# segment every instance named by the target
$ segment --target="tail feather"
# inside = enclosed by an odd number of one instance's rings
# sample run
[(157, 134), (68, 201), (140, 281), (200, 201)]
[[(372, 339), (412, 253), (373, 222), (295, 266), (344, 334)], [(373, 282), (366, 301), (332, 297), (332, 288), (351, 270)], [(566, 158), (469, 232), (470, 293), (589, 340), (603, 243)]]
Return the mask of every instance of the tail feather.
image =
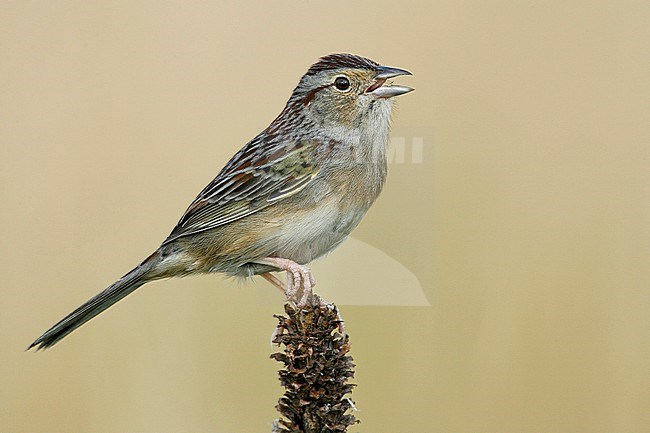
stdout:
[(52, 346), (76, 329), (99, 314), (125, 297), (146, 283), (157, 278), (148, 275), (152, 267), (151, 259), (154, 255), (104, 290), (92, 298), (54, 325), (30, 345), (27, 350), (36, 347), (36, 350), (46, 349)]

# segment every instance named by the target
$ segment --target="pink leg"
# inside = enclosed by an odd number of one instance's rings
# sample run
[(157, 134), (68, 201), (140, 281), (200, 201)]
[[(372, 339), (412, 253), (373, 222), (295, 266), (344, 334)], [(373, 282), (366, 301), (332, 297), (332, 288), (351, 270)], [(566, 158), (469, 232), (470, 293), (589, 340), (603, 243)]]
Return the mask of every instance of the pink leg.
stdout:
[(279, 269), (287, 272), (287, 280), (286, 285), (282, 285), (278, 279), (268, 273), (261, 275), (266, 279), (284, 291), (288, 299), (292, 300), (300, 306), (307, 305), (315, 283), (313, 276), (309, 267), (299, 264), (288, 259), (273, 257), (270, 257), (258, 260), (257, 259), (256, 263), (272, 266)]
[(281, 291), (283, 292), (281, 293), (286, 293), (286, 287), (282, 281), (278, 278), (269, 272), (265, 273), (259, 275), (261, 276), (272, 284)]

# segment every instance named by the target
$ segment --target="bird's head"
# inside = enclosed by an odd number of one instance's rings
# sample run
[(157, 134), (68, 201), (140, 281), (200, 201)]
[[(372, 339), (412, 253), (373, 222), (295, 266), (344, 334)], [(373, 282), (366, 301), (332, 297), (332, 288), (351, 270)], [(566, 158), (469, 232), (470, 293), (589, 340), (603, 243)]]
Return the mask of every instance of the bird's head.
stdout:
[(290, 102), (294, 107), (298, 106), (307, 113), (310, 120), (320, 126), (327, 128), (358, 128), (367, 123), (381, 122), (388, 123), (392, 105), (391, 98), (412, 91), (410, 87), (391, 85), (389, 79), (402, 75), (412, 75), (408, 71), (398, 68), (383, 66), (369, 59), (350, 54), (332, 54), (322, 58), (310, 68), (302, 78), (293, 93)]

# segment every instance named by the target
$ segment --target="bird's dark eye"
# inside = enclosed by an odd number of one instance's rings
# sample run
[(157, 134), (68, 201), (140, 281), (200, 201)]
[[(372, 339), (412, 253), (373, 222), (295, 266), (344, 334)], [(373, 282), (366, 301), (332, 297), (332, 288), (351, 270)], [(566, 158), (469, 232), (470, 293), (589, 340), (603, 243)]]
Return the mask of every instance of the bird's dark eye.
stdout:
[(337, 89), (341, 91), (345, 91), (349, 89), (350, 87), (350, 82), (347, 77), (341, 76), (340, 76), (335, 79), (334, 84)]

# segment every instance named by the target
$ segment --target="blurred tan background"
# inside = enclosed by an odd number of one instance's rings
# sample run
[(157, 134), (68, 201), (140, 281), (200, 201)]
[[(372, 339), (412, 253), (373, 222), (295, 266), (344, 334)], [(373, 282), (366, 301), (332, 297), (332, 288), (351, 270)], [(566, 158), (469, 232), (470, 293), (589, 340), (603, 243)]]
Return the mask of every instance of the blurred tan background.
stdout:
[[(0, 432), (269, 432), (280, 390), (268, 343), (282, 299), (265, 281), (242, 284), (213, 275), (149, 284), (45, 353), (24, 352), (25, 347), (58, 319), (115, 280), (157, 247), (194, 197), (233, 153), (277, 116), (300, 76), (322, 54), (351, 51), (415, 73), (398, 81), (417, 90), (401, 98), (392, 133), (406, 145), (404, 163), (393, 163), (385, 192), (355, 233), (353, 241), (402, 265), (431, 307), (375, 306), (338, 297), (374, 279), (374, 254), (354, 254), (345, 266), (361, 269), (347, 285), (328, 261), (343, 262), (340, 251), (318, 264), (319, 292), (342, 305), (358, 366), (354, 396), (362, 422), (351, 431), (382, 433), (407, 432), (649, 432), (650, 426), (650, 8), (648, 2), (579, 1), (325, 2), (279, 0), (253, 3), (4, 1), (0, 5), (0, 275)], [(422, 143), (422, 161), (410, 155), (418, 140)], [(399, 300), (399, 278), (392, 294), (380, 294)]]

